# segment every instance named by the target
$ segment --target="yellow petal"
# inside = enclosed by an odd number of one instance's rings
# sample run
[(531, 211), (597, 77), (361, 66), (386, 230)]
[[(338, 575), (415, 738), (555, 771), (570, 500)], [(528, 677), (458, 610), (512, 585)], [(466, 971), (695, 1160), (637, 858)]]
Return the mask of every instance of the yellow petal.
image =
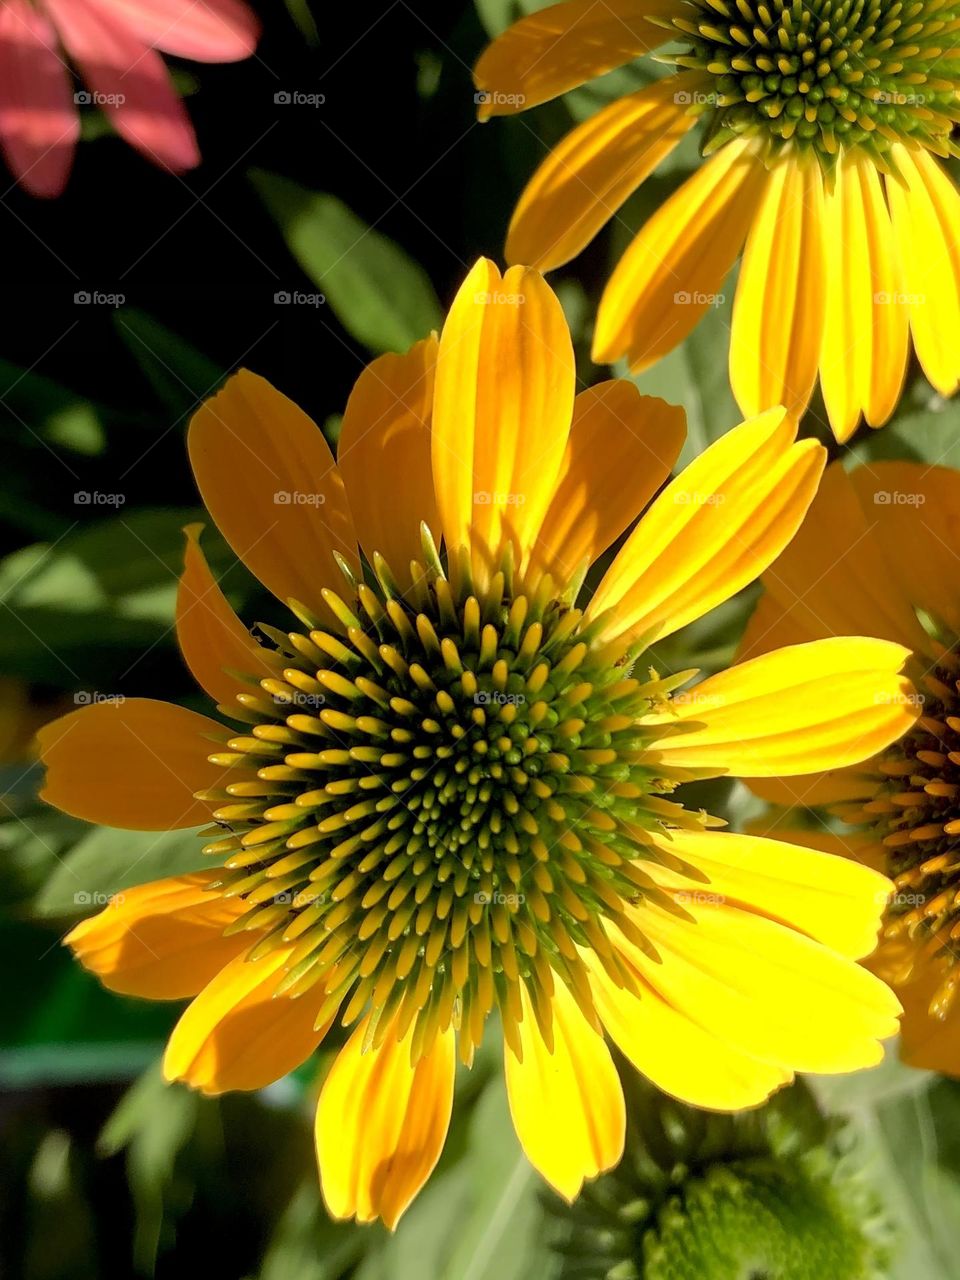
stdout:
[(218, 703), (232, 704), (237, 693), (251, 692), (251, 684), (230, 672), (243, 673), (258, 680), (276, 674), (276, 664), (270, 661), (264, 648), (257, 643), (229, 604), (210, 570), (199, 541), (202, 524), (192, 524), (185, 529), (187, 540), (184, 569), (179, 582), (176, 609), (176, 624), (178, 643), (188, 667), (202, 688)]
[(583, 249), (641, 183), (674, 148), (697, 120), (689, 109), (696, 93), (707, 91), (708, 77), (701, 73), (686, 73), (662, 79), (637, 92), (615, 101), (570, 132), (550, 153), (524, 190), (512, 218), (505, 252), (509, 262), (525, 263), (545, 272), (568, 261)]
[(675, 0), (605, 0), (601, 5), (594, 0), (567, 0), (520, 19), (489, 45), (475, 66), (474, 81), (482, 96), (477, 107), (480, 119), (525, 110), (578, 86), (641, 55), (669, 39), (668, 32), (647, 20), (682, 11)]
[(117, 893), (104, 910), (74, 927), (64, 938), (78, 960), (111, 990), (150, 999), (178, 999), (197, 994), (229, 961), (252, 945), (250, 933), (225, 938), (222, 931), (247, 909), (239, 899), (225, 900), (210, 892), (210, 885), (223, 874), (216, 869), (152, 882)]
[[(875, 526), (882, 504), (863, 505), (841, 462), (829, 466), (800, 530), (763, 578), (765, 588), (783, 610), (789, 610), (794, 623), (811, 639), (832, 635), (866, 634), (894, 640), (912, 648), (923, 648), (926, 639), (908, 599), (892, 577), (884, 551), (877, 538)], [(872, 466), (866, 474), (876, 474)]]
[(323, 992), (318, 989), (296, 999), (274, 993), (285, 974), (284, 966), (292, 948), (279, 948), (254, 961), (241, 954), (220, 971), (191, 1002), (173, 1030), (162, 1064), (167, 1081), (180, 1080), (207, 1094), (262, 1088), (290, 1072), (312, 1054), (331, 1023), (313, 1030)]
[(96, 702), (45, 725), (37, 735), (47, 776), (40, 797), (53, 806), (88, 821), (132, 830), (165, 830), (194, 826), (210, 821), (215, 805), (194, 800), (194, 792), (224, 786), (226, 771), (206, 759), (228, 738), (223, 725), (175, 705), (147, 699), (130, 698), (117, 702)]
[(654, 212), (619, 262), (604, 291), (598, 313), (592, 354), (596, 363), (611, 363), (626, 355), (634, 373), (647, 368), (686, 337), (709, 306), (713, 305), (741, 248), (768, 178), (757, 142), (734, 140), (725, 145)]
[(472, 547), (474, 572), (479, 581), (498, 567), (501, 547), (512, 546), (515, 566), (521, 566), (539, 529), (553, 493), (567, 441), (574, 404), (574, 358), (569, 332), (559, 301), (537, 272), (512, 266), (502, 278), (494, 264), (482, 258), (456, 295), (443, 329), (437, 364), (432, 445), (433, 473), (441, 522), (448, 549)]
[[(911, 603), (926, 610), (955, 630), (960, 628), (960, 561), (956, 552), (960, 544), (960, 473), (953, 468), (903, 461), (880, 461), (855, 469), (848, 477), (877, 544), (882, 570), (880, 589), (909, 609)], [(925, 639), (922, 633), (913, 638), (913, 647), (922, 651)], [(870, 574), (872, 568), (857, 564), (858, 572)]]
[(800, 524), (815, 491), (825, 460), (825, 451), (812, 440), (794, 444), (795, 430), (778, 409), (733, 429), (706, 450), (661, 493), (622, 548), (600, 584), (588, 611), (593, 619), (608, 614), (600, 632), (606, 640), (630, 641), (667, 635), (727, 599), (758, 576), (779, 555)]
[(530, 560), (534, 571), (550, 572), (559, 586), (567, 583), (584, 565), (591, 563), (625, 531), (669, 476), (686, 436), (684, 411), (655, 398), (642, 396), (633, 382), (615, 379), (595, 386), (576, 396), (572, 426), (556, 489)]
[(684, 862), (690, 869), (685, 873), (655, 862), (643, 862), (643, 868), (657, 885), (674, 893), (682, 903), (685, 896), (709, 895), (733, 906), (744, 907), (799, 930), (836, 951), (853, 958), (863, 957), (874, 949), (885, 903), (894, 887), (886, 877), (849, 859), (759, 836), (722, 832), (673, 831), (648, 833), (644, 842)]
[(439, 538), (439, 525), (431, 472), (430, 437), (437, 341), (434, 335), (418, 343), (405, 355), (386, 354), (373, 361), (361, 374), (347, 403), (338, 444), (338, 461), (361, 546), (370, 560), (375, 551), (384, 556), (401, 586), (409, 586), (409, 566), (411, 559), (422, 560), (420, 525), (424, 521)]
[(613, 1062), (601, 1036), (589, 1025), (564, 985), (557, 983), (552, 1002), (554, 1047), (551, 1053), (542, 1037), (525, 990), (523, 996), (524, 1017), (519, 1026), (522, 1061), (509, 1046), (505, 1047), (505, 1072), (510, 1109), (514, 1126), (528, 1159), (558, 1193), (570, 1202), (577, 1196), (584, 1182), (616, 1164), (623, 1153), (625, 1114), (623, 1094)]
[(866, 232), (872, 279), (873, 314), (872, 321), (872, 365), (866, 407), (867, 422), (874, 426), (882, 425), (892, 414), (899, 400), (906, 374), (909, 351), (909, 318), (902, 300), (901, 273), (892, 223), (878, 172), (869, 156), (853, 151), (851, 162), (857, 167), (866, 221)]
[(780, 404), (798, 419), (808, 404), (816, 379), (824, 311), (823, 189), (820, 163), (814, 154), (774, 165), (746, 243), (734, 305), (730, 350), (730, 375), (732, 390), (744, 414), (753, 415)]
[(806, 773), (858, 763), (893, 742), (911, 727), (920, 712), (911, 682), (898, 673), (910, 653), (889, 641), (845, 637), (825, 639), (777, 650), (736, 665), (705, 680), (673, 702), (675, 717), (657, 717), (666, 736), (650, 748), (670, 766), (701, 768), (747, 777)]
[(926, 152), (895, 143), (890, 155), (901, 176), (887, 178), (885, 183), (902, 270), (902, 290), (918, 359), (929, 381), (944, 396), (954, 394), (960, 377), (960, 195), (938, 162)]
[(441, 1154), (450, 1120), (455, 1076), (455, 1036), (451, 1028), (438, 1036), (430, 1051), (411, 1066), (410, 1057), (412, 1031), (400, 1041), (390, 1034), (375, 1051), (362, 1049), (368, 1025), (364, 1020), (337, 1055), (321, 1091), (316, 1118), (316, 1140), (323, 1195), (332, 1217), (368, 1222), (380, 1217), (391, 1231), (428, 1178)]
[(855, 152), (844, 149), (837, 160), (833, 185), (824, 191), (823, 203), (826, 301), (820, 355), (821, 388), (833, 431), (839, 441), (846, 441), (854, 433), (868, 398), (872, 369), (874, 291), (866, 213)]
[(332, 553), (336, 551), (357, 568), (356, 541), (342, 480), (320, 430), (295, 404), (260, 377), (243, 369), (193, 415), (188, 436), (189, 456), (204, 503), (232, 549), (261, 582), (281, 600), (296, 599), (324, 617), (328, 616), (320, 591), (343, 582)]
[(842, 151), (837, 163), (834, 187), (824, 193), (824, 230), (826, 303), (820, 359), (822, 391), (833, 431), (840, 443), (850, 439), (863, 412), (873, 426), (881, 425), (892, 414), (901, 393), (908, 352), (908, 320), (901, 298), (890, 220), (876, 168), (868, 156), (855, 149)]
[(790, 1070), (739, 1051), (699, 1025), (664, 999), (655, 988), (638, 978), (639, 996), (615, 986), (600, 965), (590, 957), (584, 956), (591, 970), (591, 983), (596, 1008), (605, 1029), (633, 1066), (663, 1091), (691, 1105), (723, 1111), (733, 1111), (757, 1105), (793, 1078)]
[(629, 951), (630, 962), (669, 1004), (734, 1048), (792, 1071), (845, 1072), (876, 1064), (883, 1055), (879, 1042), (896, 1033), (899, 1004), (890, 989), (857, 963), (791, 929), (746, 910), (704, 897), (681, 902), (687, 919), (648, 902), (635, 909), (635, 922), (657, 951), (657, 962), (633, 947)]

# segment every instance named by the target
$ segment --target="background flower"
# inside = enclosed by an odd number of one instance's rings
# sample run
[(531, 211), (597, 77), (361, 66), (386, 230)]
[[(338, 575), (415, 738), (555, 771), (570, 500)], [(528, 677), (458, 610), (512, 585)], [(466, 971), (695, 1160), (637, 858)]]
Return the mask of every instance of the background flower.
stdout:
[[(155, 164), (178, 173), (195, 166), (200, 159), (192, 126), (160, 56), (161, 52), (204, 62), (229, 62), (249, 56), (255, 48), (259, 26), (250, 8), (238, 0), (39, 0), (5, 0), (0, 9), (0, 145), (16, 180), (35, 196), (58, 196), (65, 186), (80, 132), (80, 105), (101, 106), (123, 138)], [(75, 92), (71, 64), (77, 67), (86, 88)]]

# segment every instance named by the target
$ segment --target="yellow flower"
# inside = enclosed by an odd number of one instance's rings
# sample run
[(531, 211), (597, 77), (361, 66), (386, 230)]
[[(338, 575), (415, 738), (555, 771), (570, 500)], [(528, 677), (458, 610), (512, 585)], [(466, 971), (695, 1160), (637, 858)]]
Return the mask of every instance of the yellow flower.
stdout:
[[(604, 1031), (645, 1076), (683, 1099), (720, 1110), (755, 1105), (798, 1071), (841, 1072), (875, 1063), (900, 1008), (887, 988), (853, 961), (873, 948), (888, 881), (843, 859), (708, 829), (718, 824), (668, 798), (685, 779), (843, 767), (883, 748), (913, 722), (902, 646), (882, 640), (832, 639), (743, 663), (670, 698), (693, 674), (630, 673), (637, 653), (737, 592), (783, 552), (814, 495), (825, 453), (774, 410), (733, 430), (664, 488), (683, 442), (682, 412), (614, 380), (576, 395), (572, 343), (557, 299), (535, 271), (478, 263), (458, 293), (441, 336), (370, 364), (346, 405), (337, 462), (308, 418), (258, 376), (240, 372), (191, 422), (188, 451), (206, 505), (235, 552), (300, 620), (289, 633), (261, 625), (259, 643), (232, 613), (190, 532), (177, 613), (178, 640), (194, 676), (239, 729), (166, 703), (138, 699), (86, 707), (43, 731), (47, 799), (71, 813), (113, 825), (162, 830), (210, 821), (211, 869), (134, 888), (68, 936), (79, 959), (113, 989), (155, 998), (193, 997), (166, 1049), (165, 1074), (208, 1092), (262, 1087), (306, 1059), (337, 1020), (354, 1028), (324, 1081), (316, 1121), (322, 1188), (333, 1215), (396, 1222), (438, 1160), (451, 1113), (456, 1050), (467, 1065), (494, 1010), (503, 1028), (507, 1089), (517, 1133), (531, 1161), (566, 1198), (622, 1154), (624, 1101)], [(644, 507), (585, 608), (575, 604), (587, 567), (624, 535)]]
[(878, 462), (847, 473), (838, 462), (829, 469), (799, 535), (762, 580), (766, 589), (748, 628), (743, 651), (754, 658), (772, 647), (842, 634), (853, 628), (909, 646), (920, 719), (901, 741), (855, 767), (803, 779), (765, 779), (750, 785), (776, 805), (822, 807), (854, 828), (846, 835), (789, 828), (790, 815), (784, 812), (764, 825), (775, 835), (851, 856), (888, 873), (895, 885), (872, 968), (895, 986), (903, 1002), (902, 1055), (908, 1063), (960, 1075), (960, 1010), (954, 1004), (960, 981), (960, 865), (956, 853), (960, 824), (960, 560), (960, 472), (909, 462)]
[(574, 258), (701, 117), (706, 119), (701, 151), (710, 158), (650, 217), (613, 272), (600, 302), (593, 357), (604, 364), (626, 356), (634, 372), (644, 370), (685, 338), (717, 297), (743, 248), (730, 343), (730, 381), (743, 413), (755, 414), (781, 403), (796, 417), (807, 408), (817, 377), (837, 440), (850, 438), (862, 415), (875, 427), (889, 419), (901, 393), (908, 356), (908, 331), (925, 374), (941, 395), (954, 394), (960, 374), (960, 196), (937, 157), (957, 154), (950, 132), (960, 113), (957, 102), (960, 19), (946, 0), (811, 0), (567, 0), (524, 18), (493, 42), (475, 67), (481, 118), (528, 109), (671, 41), (681, 43), (674, 73), (606, 107), (571, 132), (545, 160), (521, 196), (508, 233), (507, 257), (547, 271)]

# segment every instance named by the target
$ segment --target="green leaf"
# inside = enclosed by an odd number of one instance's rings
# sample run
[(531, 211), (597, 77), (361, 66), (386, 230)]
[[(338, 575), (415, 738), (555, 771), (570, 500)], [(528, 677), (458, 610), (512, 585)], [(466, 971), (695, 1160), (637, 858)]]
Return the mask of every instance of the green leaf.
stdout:
[(310, 47), (315, 48), (319, 45), (319, 33), (316, 22), (310, 9), (308, 0), (285, 0), (286, 8), (292, 20), (302, 36)]
[(109, 411), (41, 376), (0, 360), (0, 412), (13, 438), (19, 438), (42, 453), (44, 444), (82, 455), (95, 456), (101, 453), (106, 441), (105, 424)]
[(135, 1204), (136, 1222), (133, 1249), (135, 1267), (139, 1273), (153, 1274), (165, 1216), (167, 1199), (174, 1181), (174, 1169), (177, 1157), (193, 1135), (202, 1103), (198, 1096), (183, 1086), (165, 1084), (159, 1062), (155, 1063), (127, 1091), (101, 1133), (99, 1144), (102, 1153), (109, 1156), (126, 1150), (127, 1180)]
[(893, 421), (880, 429), (861, 428), (848, 456), (850, 465), (883, 460), (918, 461), (931, 465), (960, 468), (960, 403), (943, 399), (918, 380), (909, 399), (921, 398), (926, 401), (925, 407), (918, 409), (902, 404)]
[(373, 1229), (334, 1222), (327, 1217), (319, 1198), (316, 1174), (312, 1170), (307, 1179), (295, 1192), (280, 1219), (265, 1254), (259, 1280), (339, 1280), (362, 1256), (371, 1239)]
[(60, 861), (33, 901), (34, 914), (41, 918), (66, 918), (89, 914), (95, 909), (102, 909), (112, 896), (126, 889), (157, 879), (188, 873), (211, 865), (202, 853), (202, 842), (196, 829), (154, 832), (136, 832), (103, 827), (92, 827)]
[[(183, 561), (184, 525), (204, 518), (202, 511), (187, 509), (125, 511), (123, 502), (113, 518), (78, 528), (56, 542), (35, 544), (0, 560), (0, 597), (6, 622), (0, 632), (0, 667), (9, 672), (65, 688), (80, 685), (74, 653), (93, 649), (103, 671), (114, 671), (116, 664), (104, 661), (107, 651), (124, 645), (140, 650), (155, 644), (174, 645), (173, 622), (177, 584)], [(203, 545), (218, 577), (235, 559), (209, 523)], [(230, 575), (245, 591), (250, 587), (246, 575), (236, 568)]]
[(279, 226), (291, 252), (311, 280), (323, 290), (326, 299), (347, 331), (357, 340), (378, 353), (386, 351), (404, 352), (415, 342), (441, 326), (441, 308), (427, 274), (403, 250), (358, 218), (346, 205), (332, 195), (307, 190), (286, 179), (256, 170), (251, 176), (256, 189)]
[(226, 375), (223, 369), (143, 311), (131, 308), (114, 312), (114, 322), (117, 332), (159, 399), (177, 421), (192, 413), (201, 402), (213, 394)]

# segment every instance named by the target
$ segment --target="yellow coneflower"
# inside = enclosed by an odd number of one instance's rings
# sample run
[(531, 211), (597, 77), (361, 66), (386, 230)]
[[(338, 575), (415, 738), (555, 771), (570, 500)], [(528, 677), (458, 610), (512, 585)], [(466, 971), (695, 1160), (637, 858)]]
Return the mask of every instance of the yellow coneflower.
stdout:
[[(800, 523), (821, 475), (824, 451), (775, 411), (735, 428), (660, 493), (683, 443), (682, 413), (615, 380), (575, 395), (573, 346), (557, 299), (535, 271), (479, 262), (457, 294), (441, 337), (372, 362), (347, 404), (336, 463), (315, 425), (260, 377), (238, 373), (190, 424), (189, 453), (206, 506), (235, 551), (299, 620), (289, 633), (262, 626), (258, 642), (229, 609), (191, 530), (176, 622), (188, 666), (234, 728), (172, 705), (140, 699), (86, 707), (43, 731), (47, 799), (70, 812), (117, 826), (166, 829), (209, 821), (211, 869), (135, 888), (68, 935), (77, 956), (114, 989), (159, 998), (193, 997), (166, 1049), (165, 1074), (209, 1092), (260, 1087), (295, 1067), (315, 1049), (336, 1018), (355, 1029), (324, 1080), (316, 1121), (322, 1188), (333, 1215), (396, 1222), (439, 1158), (450, 1116), (456, 1052), (468, 1064), (494, 1010), (503, 1028), (508, 1095), (517, 1132), (530, 1160), (565, 1197), (621, 1156), (625, 1105), (604, 1030), (641, 1072), (685, 1100), (723, 1110), (756, 1104), (799, 1070), (842, 1072), (875, 1062), (899, 1012), (889, 989), (853, 961), (873, 948), (888, 881), (843, 859), (710, 830), (717, 821), (686, 810), (672, 795), (687, 778), (837, 768), (879, 751), (913, 723), (902, 646), (882, 640), (830, 639), (731, 668), (670, 699), (694, 673), (631, 672), (639, 651), (733, 595), (779, 555)], [(586, 603), (578, 599), (586, 570), (651, 504)]]
[(615, 269), (600, 302), (593, 359), (605, 363), (624, 357), (641, 372), (683, 340), (722, 292), (725, 278), (743, 249), (730, 344), (730, 384), (745, 415), (783, 404), (797, 417), (808, 405), (818, 376), (831, 425), (839, 441), (851, 437), (862, 415), (875, 427), (889, 419), (899, 399), (908, 357), (909, 332), (923, 371), (941, 395), (954, 394), (960, 375), (960, 196), (939, 159), (955, 154), (960, 16), (945, 0), (661, 0), (567, 0), (522, 19), (491, 44), (476, 66), (481, 118), (527, 109), (673, 41), (675, 73), (611, 104), (572, 131), (545, 160), (520, 198), (508, 235), (507, 257), (548, 271), (575, 257), (698, 120), (705, 119), (701, 150), (708, 159), (648, 220)]
[(846, 473), (839, 463), (830, 468), (799, 535), (763, 580), (766, 590), (747, 630), (743, 652), (754, 657), (775, 646), (826, 637), (856, 625), (865, 632), (897, 641), (913, 650), (907, 670), (916, 682), (919, 720), (903, 739), (859, 766), (805, 779), (767, 779), (751, 785), (767, 799), (780, 806), (822, 808), (851, 825), (850, 833), (811, 832), (799, 828), (785, 812), (766, 825), (774, 834), (851, 856), (884, 871), (895, 882), (878, 949), (868, 963), (897, 989), (903, 1003), (902, 1052), (907, 1063), (960, 1075), (960, 881), (960, 565), (956, 552), (960, 530), (960, 474), (952, 469), (905, 462), (879, 462)]

